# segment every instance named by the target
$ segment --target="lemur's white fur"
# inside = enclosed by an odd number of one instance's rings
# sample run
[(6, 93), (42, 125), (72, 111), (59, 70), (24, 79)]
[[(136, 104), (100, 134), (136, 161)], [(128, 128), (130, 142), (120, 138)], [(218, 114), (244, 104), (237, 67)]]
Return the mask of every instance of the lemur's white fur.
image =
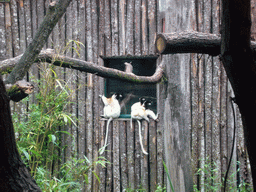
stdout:
[(117, 99), (116, 98), (116, 94), (113, 94), (111, 98), (106, 98), (105, 96), (99, 95), (101, 98), (104, 104), (103, 113), (104, 113), (103, 116), (104, 118), (108, 118), (106, 132), (105, 139), (105, 143), (103, 147), (101, 148), (100, 155), (104, 152), (107, 144), (108, 131), (110, 122), (115, 118), (117, 118), (119, 117), (121, 112), (121, 108), (119, 103)]
[(143, 147), (141, 131), (141, 125), (140, 120), (141, 120), (145, 119), (148, 123), (149, 121), (149, 120), (148, 116), (157, 121), (158, 117), (158, 113), (156, 116), (153, 111), (149, 109), (146, 109), (146, 103), (147, 101), (143, 98), (139, 100), (141, 101), (140, 102), (134, 103), (131, 108), (131, 115), (130, 124), (132, 128), (132, 120), (135, 119), (137, 120), (139, 127), (139, 133), (140, 143), (142, 151), (145, 155), (149, 155), (148, 154)]

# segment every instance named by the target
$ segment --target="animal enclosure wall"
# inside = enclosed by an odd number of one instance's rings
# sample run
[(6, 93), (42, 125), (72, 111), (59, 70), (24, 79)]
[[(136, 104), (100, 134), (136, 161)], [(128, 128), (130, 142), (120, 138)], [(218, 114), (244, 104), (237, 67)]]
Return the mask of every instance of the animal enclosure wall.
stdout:
[[(167, 161), (167, 167), (170, 172), (175, 191), (192, 191), (192, 184), (200, 191), (209, 191), (211, 186), (219, 191), (223, 190), (222, 181), (227, 169), (232, 147), (234, 125), (230, 99), (232, 95), (232, 91), (223, 67), (219, 58), (200, 54), (176, 54), (174, 55), (164, 55), (163, 59), (166, 64), (166, 75), (167, 81), (164, 85), (160, 85), (159, 99), (161, 113), (164, 118), (163, 130), (165, 141), (164, 147), (165, 157)], [(201, 32), (219, 34), (220, 30), (220, 20), (221, 6), (220, 1), (213, 0), (207, 1), (201, 0), (197, 1), (185, 0), (159, 0), (160, 4), (159, 9), (163, 26), (163, 33), (169, 33), (187, 31), (197, 31)], [(232, 158), (231, 169), (229, 173), (229, 180), (232, 190), (239, 184), (250, 183), (250, 175), (248, 178), (248, 161), (243, 136), (242, 124), (238, 110), (236, 109), (235, 119), (237, 128), (236, 133), (236, 140), (234, 153)], [(241, 167), (239, 174), (236, 174), (236, 168)], [(236, 165), (238, 160), (241, 165)], [(198, 169), (202, 170), (196, 174)], [(170, 185), (167, 190), (171, 190)]]
[[(163, 160), (166, 163), (176, 191), (191, 190), (194, 183), (199, 187), (204, 183), (204, 179), (207, 175), (195, 176), (197, 168), (202, 168), (206, 163), (206, 157), (216, 163), (218, 182), (224, 174), (230, 154), (233, 132), (233, 121), (229, 97), (232, 93), (223, 68), (217, 57), (197, 54), (159, 56), (157, 64), (163, 59), (166, 64), (165, 78), (157, 86), (157, 110), (160, 114), (160, 122), (142, 123), (144, 144), (150, 156), (143, 155), (140, 149), (137, 125), (130, 127), (129, 119), (121, 119), (113, 121), (110, 126), (107, 150), (103, 155), (112, 163), (105, 168), (98, 167), (94, 170), (101, 182), (95, 176), (91, 171), (88, 177), (88, 184), (85, 188), (86, 191), (122, 191), (128, 188), (137, 189), (141, 188), (147, 191), (155, 191), (158, 185), (169, 185), (163, 167)], [(44, 48), (54, 48), (57, 53), (93, 62), (99, 65), (104, 65), (102, 57), (123, 56), (135, 56), (156, 55), (155, 48), (155, 37), (158, 32), (169, 32), (191, 30), (215, 33), (219, 33), (219, 1), (167, 0), (163, 1), (153, 0), (73, 0), (62, 18), (54, 29)], [(69, 132), (74, 139), (65, 135), (61, 136), (62, 145), (66, 146), (64, 151), (59, 152), (63, 162), (56, 162), (54, 169), (72, 157), (81, 158), (85, 156), (91, 161), (96, 160), (99, 156), (98, 152), (104, 143), (106, 121), (100, 118), (103, 106), (98, 96), (105, 93), (105, 80), (94, 74), (90, 74), (63, 68), (55, 68), (59, 78), (65, 81), (72, 91), (71, 102), (67, 110), (77, 118), (77, 126), (64, 126), (59, 129)], [(10, 3), (0, 3), (0, 60), (14, 57), (23, 53), (34, 36), (44, 17), (50, 1), (46, 0), (11, 0)], [(236, 109), (237, 127), (237, 134), (236, 147), (231, 174), (235, 174), (236, 160), (240, 160), (240, 167), (247, 171), (247, 160), (239, 112)], [(37, 101), (35, 95), (31, 95), (28, 102), (18, 103), (12, 103), (13, 112), (18, 112), (23, 122), (22, 113), (27, 110), (29, 105)], [(34, 64), (27, 77), (29, 80), (42, 78), (43, 67), (38, 64)], [(239, 178), (246, 179), (245, 171), (241, 171)]]
[[(134, 1), (116, 0), (73, 0), (62, 18), (54, 29), (44, 48), (54, 48), (57, 53), (93, 62), (99, 65), (104, 65), (103, 61), (100, 57), (131, 55), (129, 56), (155, 55), (154, 40), (158, 28), (157, 1), (153, 0), (138, 0)], [(143, 156), (140, 149), (137, 125), (131, 129), (128, 119), (113, 121), (110, 126), (107, 150), (103, 155), (110, 161), (106, 168), (98, 168), (94, 171), (99, 176), (100, 184), (93, 173), (89, 173), (86, 191), (122, 191), (127, 188), (137, 189), (141, 188), (154, 191), (159, 184), (163, 186), (164, 182), (162, 143), (162, 133), (154, 122), (142, 124), (144, 144), (150, 155)], [(86, 156), (91, 162), (99, 157), (98, 151), (104, 144), (106, 121), (101, 119), (103, 105), (100, 100), (99, 95), (104, 93), (104, 79), (92, 74), (88, 74), (68, 69), (55, 69), (58, 76), (68, 84), (72, 91), (71, 102), (67, 110), (77, 118), (77, 126), (66, 126), (62, 128), (73, 136), (74, 140), (64, 134), (61, 138), (62, 144), (67, 147), (60, 154), (63, 163), (72, 157), (82, 158)], [(16, 56), (23, 53), (35, 34), (48, 8), (50, 0), (14, 0), (9, 3), (0, 3), (1, 19), (0, 23), (1, 33), (1, 60)], [(27, 110), (27, 105), (37, 101), (36, 97), (31, 95), (28, 103), (18, 103), (12, 104), (13, 112), (21, 113)], [(28, 78), (38, 79), (42, 78), (43, 65), (36, 64), (31, 68)], [(58, 168), (57, 162), (55, 168)]]

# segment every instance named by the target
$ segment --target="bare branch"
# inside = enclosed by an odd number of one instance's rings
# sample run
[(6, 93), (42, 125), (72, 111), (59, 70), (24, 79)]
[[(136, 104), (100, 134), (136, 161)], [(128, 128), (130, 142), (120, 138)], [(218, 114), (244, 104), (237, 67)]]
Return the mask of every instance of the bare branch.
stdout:
[(71, 1), (72, 0), (59, 0), (57, 4), (54, 2), (50, 3), (50, 5), (47, 13), (36, 34), (34, 39), (33, 40), (29, 45), (25, 52), (22, 56), (18, 63), (7, 78), (7, 82), (13, 84), (18, 80), (22, 80), (28, 70), (35, 60), (42, 49), (54, 27), (58, 21), (66, 11), (66, 9)]
[[(77, 70), (94, 74), (102, 77), (109, 78), (114, 78), (119, 79), (125, 81), (139, 83), (158, 83), (161, 79), (163, 75), (164, 70), (164, 66), (163, 62), (158, 66), (157, 67), (155, 73), (151, 76), (138, 76), (132, 73), (128, 72), (126, 72), (115, 69), (105, 67), (89, 62), (61, 55), (56, 55), (52, 49), (42, 50), (41, 52), (35, 61), (36, 62), (37, 62), (41, 61), (50, 63), (56, 66), (58, 66)], [(16, 64), (21, 56), (17, 56), (17, 57), (11, 59), (5, 60), (0, 62), (0, 72), (2, 72), (2, 74), (5, 69), (11, 70), (14, 65)]]

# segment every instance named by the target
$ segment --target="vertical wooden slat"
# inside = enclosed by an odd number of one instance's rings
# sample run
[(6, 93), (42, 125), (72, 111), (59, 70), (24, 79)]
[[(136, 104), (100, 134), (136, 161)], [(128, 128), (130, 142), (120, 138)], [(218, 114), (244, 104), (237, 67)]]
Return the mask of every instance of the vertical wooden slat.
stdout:
[[(87, 84), (86, 105), (86, 124), (87, 142), (86, 146), (87, 150), (86, 156), (92, 163), (93, 159), (93, 110), (93, 106), (92, 108), (93, 100), (93, 86), (94, 86), (92, 74), (87, 74)], [(86, 54), (87, 61), (93, 61), (92, 39), (93, 34), (92, 33), (92, 28), (91, 7), (91, 3), (90, 1), (86, 1), (86, 51), (87, 56)], [(92, 184), (92, 173), (91, 170), (88, 174), (88, 181), (89, 185), (86, 187), (86, 191), (91, 191), (92, 189), (91, 182)]]
[[(72, 75), (71, 77), (73, 78), (71, 82), (72, 83), (73, 97), (73, 102), (71, 106), (72, 108), (72, 112), (75, 117), (78, 118), (77, 110), (78, 102), (78, 71), (72, 71)], [(75, 0), (74, 2), (73, 0), (72, 15), (72, 20), (73, 26), (72, 35), (72, 40), (76, 41), (79, 40), (78, 33), (79, 28), (78, 27), (78, 4), (77, 0)], [(77, 158), (78, 144), (78, 139), (77, 141), (78, 133), (78, 127), (74, 125), (72, 125), (71, 128), (71, 133), (73, 137), (72, 147), (71, 150), (71, 154), (73, 158)], [(73, 51), (72, 53), (72, 57), (76, 58), (80, 57), (79, 56), (76, 51)], [(73, 43), (73, 47), (78, 50), (78, 48), (75, 43)]]
[[(36, 33), (38, 28), (42, 22), (44, 18), (46, 11), (47, 11), (45, 7), (45, 0), (37, 0), (36, 2), (36, 6), (35, 4), (37, 11), (36, 9), (36, 13), (37, 17), (36, 16), (37, 21), (37, 25), (36, 30), (34, 34)], [(46, 48), (46, 45), (43, 47)], [(46, 2), (47, 4), (47, 1)]]
[(11, 16), (10, 3), (5, 3), (5, 21), (6, 37), (6, 57), (11, 57), (13, 56), (12, 37), (12, 29), (11, 24), (12, 26)]
[(125, 23), (126, 11), (125, 4), (126, 0), (119, 0), (119, 15), (118, 13), (119, 17), (119, 54), (121, 55), (125, 55), (126, 39), (126, 30), (125, 25), (126, 27)]
[[(164, 147), (163, 128), (163, 115), (161, 109), (163, 104), (162, 100), (165, 92), (163, 90), (162, 92), (163, 83), (156, 85), (157, 91), (156, 97), (157, 105), (157, 113), (159, 113), (159, 118), (158, 116), (159, 122), (158, 124), (157, 122), (157, 128), (156, 126), (157, 132), (157, 172), (158, 170), (157, 177), (157, 184), (161, 186), (166, 186), (165, 182), (163, 162), (164, 160)], [(156, 14), (157, 24), (157, 33), (164, 32), (163, 29), (164, 29), (163, 22), (163, 13), (160, 13), (160, 1), (156, 1), (157, 10)], [(162, 59), (161, 55), (157, 61), (157, 65), (159, 65), (162, 60)]]
[(148, 40), (147, 36), (148, 32), (147, 29), (148, 31), (147, 13), (147, 2), (146, 0), (142, 0), (142, 7), (141, 5), (142, 13), (142, 19), (141, 23), (142, 27), (141, 33), (142, 31), (142, 55), (148, 55)]
[[(93, 79), (94, 83), (93, 92), (93, 128), (93, 135), (94, 139), (93, 146), (93, 158), (95, 162), (97, 160), (99, 156), (98, 152), (100, 147), (99, 144), (100, 124), (100, 100), (99, 96), (101, 92), (100, 91), (100, 83), (103, 83), (100, 79), (99, 77), (94, 75)], [(92, 30), (92, 36), (93, 58), (93, 62), (99, 65), (98, 60), (99, 62), (98, 56), (100, 48), (99, 47), (99, 36), (99, 20), (98, 5), (96, 0), (92, 0), (94, 1), (91, 1), (91, 6)], [(92, 185), (93, 187), (93, 191), (99, 191), (99, 183), (97, 178), (93, 175)], [(99, 166), (96, 166), (94, 172), (99, 176), (100, 173)]]
[[(212, 57), (205, 54), (204, 59), (204, 123), (203, 121), (204, 127), (204, 134), (205, 140), (204, 151), (203, 164), (201, 164), (201, 168), (205, 168), (208, 163), (209, 165), (209, 159), (211, 159), (211, 127), (212, 129), (211, 124), (212, 120), (211, 115), (211, 104), (212, 84)], [(205, 1), (207, 2), (203, 2), (203, 10), (204, 14), (203, 21), (203, 27), (202, 31), (207, 33), (211, 32), (211, 14), (212, 12), (211, 1)], [(204, 178), (203, 179), (211, 177), (211, 173), (207, 172), (203, 174)], [(205, 181), (201, 181), (204, 183), (205, 185)]]
[[(139, 148), (141, 155), (142, 153), (141, 160), (141, 185), (144, 190), (149, 191), (150, 186), (149, 185), (149, 157), (148, 155), (144, 155), (141, 151), (141, 148)], [(149, 138), (148, 132), (149, 134), (149, 124), (145, 121), (143, 121), (142, 124), (142, 129), (143, 145), (145, 149), (148, 153), (150, 152), (149, 149), (149, 142), (148, 144), (149, 139), (148, 136)]]
[[(78, 70), (77, 75), (77, 115), (78, 119), (77, 138), (77, 148), (78, 158), (83, 160), (85, 155), (86, 157), (86, 96), (87, 92), (86, 75), (84, 72), (79, 72)], [(77, 22), (77, 39), (74, 39), (80, 42), (79, 49), (80, 56), (79, 54), (79, 59), (85, 60), (87, 56), (86, 53), (86, 39), (85, 39), (87, 35), (86, 30), (86, 21), (85, 17), (86, 13), (85, 6), (85, 1), (83, 0), (78, 0), (76, 8), (78, 9)], [(84, 189), (91, 189), (92, 185), (91, 179), (92, 175), (91, 173), (92, 172), (88, 173), (88, 185), (82, 187), (81, 191), (87, 191)], [(93, 160), (93, 159), (88, 156), (87, 156), (90, 161), (91, 164)]]
[[(102, 168), (102, 166), (99, 172), (99, 177), (101, 182), (99, 186), (99, 190), (103, 192), (107, 191), (106, 190), (106, 177), (107, 167)], [(100, 129), (99, 133), (100, 137), (100, 148), (104, 145), (104, 141), (105, 137), (104, 137), (106, 130), (105, 121), (101, 120), (103, 121), (100, 121)], [(104, 156), (105, 158), (106, 150), (102, 156)]]
[(126, 50), (125, 54), (135, 55), (134, 54), (134, 0), (131, 0), (126, 2), (127, 6), (127, 10), (126, 27)]
[(4, 60), (6, 57), (6, 47), (5, 49), (6, 44), (6, 40), (5, 35), (6, 35), (5, 24), (5, 7), (4, 3), (0, 3), (0, 60)]
[(150, 153), (149, 159), (149, 163), (150, 171), (149, 175), (150, 175), (149, 181), (150, 187), (150, 191), (155, 191), (157, 186), (157, 164), (156, 160), (157, 154), (157, 144), (156, 129), (156, 125), (154, 121), (151, 121), (149, 124), (149, 144), (148, 142), (149, 148), (149, 155)]
[(127, 165), (127, 140), (130, 138), (127, 138), (127, 124), (131, 122), (129, 121), (122, 121), (120, 124), (120, 132), (119, 130), (120, 138), (119, 137), (120, 145), (120, 162), (121, 180), (121, 191), (128, 188), (128, 171), (129, 167)]
[(117, 56), (118, 54), (118, 38), (119, 34), (118, 27), (118, 6), (117, 4), (118, 0), (111, 0), (111, 29), (112, 39), (111, 37), (112, 43), (112, 56)]
[(157, 8), (156, 3), (156, 1), (154, 0), (148, 0), (148, 14), (149, 30), (148, 34), (149, 42), (149, 54), (155, 54), (155, 42), (157, 29), (156, 20), (156, 6)]
[[(106, 192), (109, 191), (113, 191), (113, 160), (113, 155), (112, 157), (113, 151), (113, 120), (109, 125), (108, 136), (108, 140), (106, 149), (104, 153), (106, 153), (106, 157), (111, 163), (107, 165), (106, 182)], [(105, 137), (105, 134), (104, 135)]]
[(135, 172), (134, 151), (134, 134), (135, 122), (134, 120), (131, 127), (129, 122), (127, 125), (127, 152), (128, 170), (128, 186), (133, 189), (134, 189), (135, 185), (134, 183), (135, 181)]
[[(115, 120), (113, 123), (113, 191), (120, 191), (120, 180), (121, 180), (120, 175), (119, 168), (120, 170), (119, 164), (120, 166), (119, 157), (119, 122), (118, 124)], [(118, 27), (118, 0), (111, 0), (111, 31), (112, 39), (111, 37), (112, 43), (111, 47), (112, 49), (112, 54), (110, 55), (114, 56), (118, 55), (118, 34), (119, 36)]]
[(135, 0), (135, 5), (134, 9), (135, 13), (134, 20), (134, 43), (135, 51), (135, 55), (141, 55), (141, 28), (142, 30), (141, 25), (141, 0)]
[(25, 21), (24, 4), (24, 0), (20, 0), (18, 4), (18, 13), (19, 25), (19, 29), (20, 45), (21, 53), (24, 53), (26, 48), (26, 28)]
[[(203, 67), (204, 67), (205, 56), (203, 55), (197, 54), (196, 62), (198, 63), (198, 69), (197, 73), (196, 86), (198, 97), (198, 101), (197, 105), (198, 109), (198, 118), (197, 122), (198, 136), (198, 160), (197, 158), (198, 164), (198, 168), (203, 170), (204, 169), (205, 161), (205, 138), (204, 129), (205, 131), (204, 125), (205, 127), (204, 120), (204, 82), (204, 71)], [(195, 5), (197, 10), (196, 14), (197, 30), (201, 32), (204, 31), (204, 19), (206, 14), (204, 8), (204, 1), (202, 0), (198, 0), (200, 1), (195, 1), (196, 5)], [(199, 176), (199, 187), (201, 191), (204, 191), (204, 183), (205, 175), (204, 171), (201, 171)]]
[[(216, 172), (214, 173), (214, 177), (216, 174), (216, 182), (220, 183), (221, 181), (221, 172), (220, 167), (221, 169), (220, 158), (220, 75), (220, 63), (218, 58), (213, 58), (213, 85), (212, 83), (213, 90), (212, 94), (213, 98), (212, 103), (212, 113), (213, 117), (212, 122), (212, 131), (213, 129), (212, 136), (212, 161), (216, 163)], [(216, 34), (220, 33), (219, 32), (219, 10), (220, 6), (219, 2), (215, 1), (212, 1), (213, 5), (212, 10), (213, 8), (212, 15), (212, 21), (213, 25), (212, 32)]]
[[(111, 56), (112, 52), (112, 45), (111, 26), (111, 5), (109, 0), (104, 0), (104, 33), (105, 55), (107, 56)], [(112, 142), (113, 140), (112, 127), (113, 123), (111, 123), (109, 127), (108, 144), (108, 145), (105, 152), (107, 160), (111, 162), (112, 163), (107, 165), (106, 180), (106, 191), (112, 191), (113, 187), (112, 178), (112, 164), (113, 160), (112, 155), (113, 146)], [(105, 132), (103, 135), (104, 139), (105, 137)]]
[(220, 64), (218, 60), (214, 58), (213, 59), (213, 66), (214, 64), (213, 71), (213, 81), (212, 90), (213, 88), (212, 97), (212, 117), (213, 115), (212, 124), (212, 162), (216, 163), (214, 164), (212, 168), (217, 170), (213, 173), (213, 177), (217, 177), (213, 185), (217, 185), (216, 184), (221, 182), (221, 172), (220, 167), (221, 169), (220, 156), (220, 108), (220, 75)]
[(14, 55), (12, 56), (16, 56), (20, 54), (21, 54), (20, 49), (20, 44), (18, 23), (18, 19), (17, 6), (17, 2), (15, 0), (11, 0), (10, 6), (11, 10), (11, 21), (13, 42), (13, 49)]
[(119, 125), (119, 121), (113, 121), (113, 191), (120, 191), (121, 187), (120, 186), (121, 177), (120, 179), (120, 173), (119, 168), (120, 170), (119, 151), (119, 135), (120, 135), (119, 131), (120, 127)]
[(24, 3), (25, 18), (25, 22), (26, 38), (26, 46), (29, 45), (29, 44), (32, 40), (32, 25), (31, 10), (32, 12), (31, 7), (32, 9), (31, 4), (31, 2), (29, 0), (25, 0)]
[(228, 156), (227, 151), (227, 109), (227, 103), (231, 99), (227, 98), (226, 92), (227, 94), (227, 79), (224, 67), (221, 64), (220, 69), (221, 70), (220, 77), (220, 95), (220, 119), (220, 148), (221, 154), (220, 152), (221, 158), (221, 176), (224, 177), (227, 169), (227, 164), (228, 160), (225, 158)]
[[(99, 55), (104, 55), (105, 53), (105, 34), (104, 36), (105, 28), (105, 15), (103, 14), (105, 9), (104, 4), (104, 0), (99, 0), (98, 3), (98, 14), (97, 12), (99, 19), (99, 26), (98, 30), (99, 36), (98, 42), (99, 40)], [(99, 185), (99, 191), (105, 192), (106, 168), (100, 167), (99, 170), (99, 177), (101, 182)], [(104, 121), (100, 121), (99, 134), (99, 148), (101, 148), (104, 144), (104, 139), (105, 131), (104, 127), (105, 123)], [(104, 80), (101, 78), (99, 78), (99, 94), (103, 95), (104, 93)], [(99, 114), (102, 115), (103, 113), (103, 104), (100, 100), (99, 102)], [(104, 63), (102, 59), (100, 58), (98, 58), (99, 65), (104, 65)]]
[(192, 133), (191, 137), (192, 141), (192, 164), (193, 182), (198, 185), (198, 177), (196, 174), (198, 166), (199, 156), (199, 144), (198, 137), (199, 139), (198, 132), (198, 128), (199, 130), (198, 123), (198, 116), (199, 112), (198, 105), (198, 91), (197, 87), (198, 81), (197, 77), (198, 71), (197, 73), (198, 69), (197, 63), (196, 56), (195, 54), (191, 54), (192, 59), (191, 66), (191, 106), (192, 110), (191, 117)]
[(157, 111), (159, 114), (159, 118), (158, 116), (159, 121), (160, 122), (156, 124), (157, 134), (157, 184), (161, 186), (165, 186), (164, 181), (164, 170), (163, 165), (164, 157), (163, 148), (164, 150), (163, 132), (163, 114), (160, 110), (160, 109), (163, 104), (162, 99), (164, 92), (161, 91), (162, 87), (162, 85), (157, 85)]
[[(212, 70), (213, 66), (212, 63), (212, 58), (210, 55), (207, 59), (205, 66), (205, 109), (205, 123), (204, 121), (205, 127), (205, 159), (208, 160), (212, 159)], [(210, 173), (206, 173), (205, 176), (206, 178), (210, 178), (211, 176), (211, 174)], [(205, 163), (209, 163), (209, 160), (208, 162)]]
[[(71, 102), (67, 108), (69, 113), (74, 114), (73, 111), (73, 107), (75, 100), (75, 91), (76, 89), (74, 83), (75, 85), (75, 72), (71, 72), (73, 71), (70, 69), (65, 69), (65, 80), (67, 83), (67, 84), (71, 91), (70, 99), (70, 103)], [(66, 43), (73, 39), (73, 26), (74, 22), (73, 17), (73, 2), (71, 2), (66, 12)], [(67, 161), (71, 159), (72, 147), (72, 143), (73, 137), (67, 134), (64, 134), (64, 141), (63, 145), (65, 146), (63, 162)], [(72, 57), (72, 42), (68, 44), (66, 46), (66, 55)], [(67, 125), (64, 130), (71, 134), (72, 134), (72, 125)], [(77, 116), (75, 115), (74, 115), (75, 117)]]
[[(86, 77), (85, 73), (79, 72), (78, 73), (78, 118), (79, 122), (78, 137), (78, 148), (79, 158), (84, 158), (85, 154), (85, 145), (86, 141), (85, 135), (86, 137), (85, 130), (86, 125), (85, 118), (85, 107), (86, 105), (85, 101), (86, 89)], [(85, 26), (86, 25), (85, 20), (85, 2), (84, 0), (80, 0), (78, 6), (78, 30), (78, 41), (83, 44), (83, 45), (79, 45), (81, 49), (80, 52), (80, 59), (85, 60), (86, 56), (85, 53), (86, 55), (85, 46), (84, 48), (85, 42), (86, 33), (84, 25)]]

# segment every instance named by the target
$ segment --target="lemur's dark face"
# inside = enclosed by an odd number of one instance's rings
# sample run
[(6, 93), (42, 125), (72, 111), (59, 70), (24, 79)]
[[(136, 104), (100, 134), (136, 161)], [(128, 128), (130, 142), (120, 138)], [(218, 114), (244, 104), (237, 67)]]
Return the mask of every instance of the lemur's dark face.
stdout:
[(139, 100), (142, 106), (145, 102), (147, 100), (143, 97), (139, 98)]
[(152, 105), (152, 101), (151, 100), (147, 100), (144, 102), (144, 106), (147, 110), (148, 108), (148, 107)]
[(123, 96), (121, 93), (115, 93), (115, 97), (117, 100), (121, 100)]

